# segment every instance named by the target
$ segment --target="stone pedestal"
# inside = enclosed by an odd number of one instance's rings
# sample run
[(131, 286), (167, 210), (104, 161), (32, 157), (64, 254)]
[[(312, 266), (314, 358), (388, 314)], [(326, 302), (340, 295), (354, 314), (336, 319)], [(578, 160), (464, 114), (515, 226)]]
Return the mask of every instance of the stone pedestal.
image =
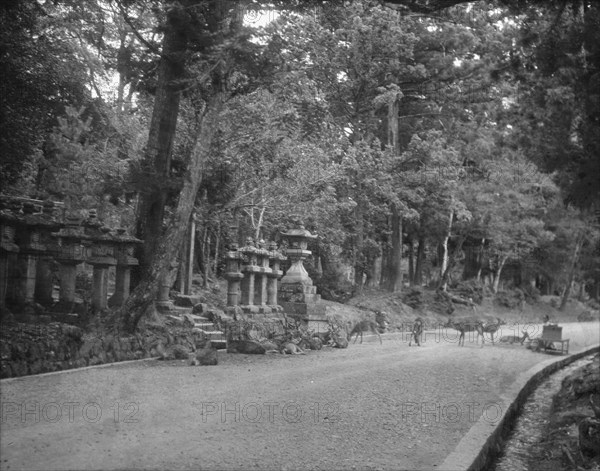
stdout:
[(269, 257), (270, 253), (266, 250), (264, 240), (259, 243), (260, 247), (257, 251), (257, 260), (258, 270), (256, 274), (256, 278), (255, 285), (256, 289), (255, 294), (255, 304), (261, 307), (262, 311), (266, 311), (265, 307), (267, 306), (268, 302), (267, 293), (268, 277), (271, 273), (271, 269), (269, 266)]
[(23, 253), (25, 254), (20, 254), (18, 262), (19, 266), (19, 272), (21, 276), (19, 286), (19, 297), (18, 302), (23, 303), (30, 303), (34, 301), (36, 283), (37, 261), (36, 257), (32, 254)]
[(20, 241), (20, 250), (18, 260), (18, 271), (20, 275), (17, 302), (20, 304), (34, 302), (36, 285), (38, 258), (45, 252), (46, 248), (41, 242), (40, 223), (39, 218), (33, 215), (34, 209), (31, 203), (22, 205), (25, 214), (24, 218), (17, 230), (17, 237)]
[(114, 236), (115, 244), (115, 257), (117, 261), (115, 283), (115, 291), (107, 303), (111, 307), (122, 306), (125, 301), (129, 296), (130, 292), (130, 283), (131, 267), (139, 264), (139, 261), (133, 256), (135, 245), (142, 241), (127, 234), (125, 229), (119, 228)]
[(68, 217), (66, 226), (53, 235), (57, 240), (57, 248), (56, 259), (59, 264), (59, 284), (60, 288), (59, 297), (59, 305), (56, 309), (70, 312), (76, 300), (75, 294), (77, 266), (85, 260), (88, 251), (84, 247), (82, 243), (88, 239), (81, 226), (78, 218), (72, 217)]
[(244, 306), (249, 306), (254, 305), (255, 287), (255, 274), (259, 267), (255, 265), (249, 265), (242, 268), (244, 277), (241, 281), (241, 299), (240, 303)]
[(15, 229), (12, 224), (13, 222), (9, 215), (0, 214), (0, 230), (1, 234), (0, 255), (0, 307), (4, 307), (5, 305), (11, 269), (15, 261), (20, 248), (14, 242)]
[(238, 251), (238, 244), (232, 244), (226, 256), (227, 270), (224, 277), (228, 280), (227, 295), (227, 306), (232, 308), (238, 306), (240, 302), (240, 298), (241, 290), (240, 292), (241, 281), (244, 277), (243, 273), (241, 273), (241, 264), (242, 256)]
[(108, 304), (108, 270), (110, 265), (98, 264), (93, 264), (93, 270), (92, 303), (92, 309), (95, 311), (106, 309)]
[(121, 306), (129, 296), (130, 290), (130, 274), (131, 270), (129, 266), (117, 265), (116, 269), (115, 284), (115, 291), (111, 297), (109, 301), (109, 306)]
[(267, 275), (268, 279), (267, 284), (267, 304), (276, 310), (280, 310), (282, 309), (278, 302), (278, 281), (283, 276), (283, 272), (280, 268), (280, 263), (288, 258), (284, 256), (277, 250), (277, 245), (275, 242), (271, 242), (269, 249), (269, 262), (271, 270)]
[(258, 266), (257, 255), (258, 250), (254, 245), (253, 241), (249, 238), (246, 245), (239, 250), (242, 255), (243, 264), (241, 270), (244, 276), (240, 283), (241, 295), (240, 304), (243, 311), (247, 313), (258, 313), (259, 309), (255, 304), (255, 284), (256, 274), (260, 272), (260, 267)]
[(53, 290), (54, 286), (53, 281), (53, 275), (51, 267), (52, 259), (48, 257), (43, 257), (38, 260), (37, 267), (35, 293), (35, 301), (43, 306), (50, 306), (53, 302)]
[(62, 303), (69, 304), (75, 302), (75, 294), (76, 278), (78, 261), (60, 260), (59, 271), (60, 283), (59, 302)]
[(86, 262), (93, 266), (93, 275), (92, 298), (91, 302), (93, 311), (97, 312), (108, 308), (108, 272), (110, 267), (116, 265), (115, 250), (116, 240), (110, 233), (109, 227), (98, 227), (99, 223), (95, 221), (95, 213), (90, 212), (91, 217), (93, 213), (94, 218), (90, 217), (87, 224), (87, 228), (90, 242), (92, 255)]
[(321, 298), (316, 292), (316, 287), (314, 286), (301, 283), (282, 283), (279, 289), (279, 303), (283, 308), (286, 314), (299, 320), (301, 320), (309, 324), (309, 328), (314, 328), (313, 324), (319, 324), (319, 331), (323, 330), (321, 323), (327, 323), (326, 314), (326, 306), (320, 302)]

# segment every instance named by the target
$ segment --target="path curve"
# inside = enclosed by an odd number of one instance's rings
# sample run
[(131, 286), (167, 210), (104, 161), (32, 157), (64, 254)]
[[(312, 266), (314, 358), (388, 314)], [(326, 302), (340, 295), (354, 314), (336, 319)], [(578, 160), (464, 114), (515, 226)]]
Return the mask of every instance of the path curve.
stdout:
[[(429, 333), (423, 347), (408, 347), (407, 339), (397, 334), (383, 335), (383, 346), (373, 335), (345, 350), (326, 349), (303, 356), (219, 354), (218, 367), (190, 367), (184, 362), (146, 361), (46, 375), (10, 379), (0, 381), (2, 409), (0, 436), (0, 469), (392, 469), (429, 470), (440, 466), (477, 422), (496, 424), (502, 415), (507, 393), (523, 373), (550, 358), (515, 345), (477, 346), (468, 339), (465, 347), (457, 347), (455, 334)], [(572, 352), (600, 343), (598, 324), (564, 324), (563, 337), (570, 336)]]

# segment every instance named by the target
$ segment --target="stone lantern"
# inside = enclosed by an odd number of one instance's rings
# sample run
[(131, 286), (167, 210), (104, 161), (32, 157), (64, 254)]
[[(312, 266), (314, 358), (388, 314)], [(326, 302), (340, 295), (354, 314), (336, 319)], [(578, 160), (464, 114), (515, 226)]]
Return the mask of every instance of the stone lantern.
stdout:
[(85, 260), (87, 254), (82, 242), (87, 242), (89, 238), (85, 233), (83, 228), (80, 224), (81, 220), (76, 217), (70, 216), (66, 218), (66, 225), (57, 232), (52, 234), (58, 241), (56, 248), (56, 259), (59, 264), (60, 288), (59, 301), (66, 306), (71, 306), (75, 301), (75, 293), (77, 266)]
[(268, 276), (267, 298), (268, 296), (267, 304), (271, 306), (275, 311), (280, 310), (278, 303), (278, 280), (283, 276), (283, 272), (280, 268), (281, 261), (287, 260), (287, 258), (278, 251), (277, 245), (274, 241), (269, 244), (269, 259), (271, 271)]
[(282, 234), (289, 244), (285, 254), (291, 259), (292, 264), (281, 280), (279, 290), (280, 304), (287, 315), (306, 322), (309, 328), (318, 328), (322, 325), (326, 325), (327, 321), (325, 313), (326, 307), (320, 302), (320, 297), (316, 292), (316, 288), (305, 269), (302, 263), (312, 252), (307, 250), (308, 241), (317, 237), (305, 229), (300, 222), (297, 227)]
[(227, 298), (227, 307), (233, 307), (238, 306), (240, 302), (240, 283), (244, 276), (241, 270), (241, 263), (243, 256), (239, 250), (238, 244), (233, 243), (226, 255), (226, 270), (225, 277), (228, 281)]
[(0, 307), (4, 308), (8, 286), (8, 281), (10, 277), (11, 269), (14, 264), (17, 255), (19, 251), (19, 247), (15, 242), (15, 234), (16, 216), (7, 208), (3, 206), (0, 210), (0, 233), (1, 237), (0, 248)]
[(56, 251), (56, 242), (52, 235), (53, 232), (59, 230), (63, 224), (57, 218), (56, 211), (62, 203), (58, 203), (48, 200), (43, 202), (42, 209), (42, 213), (39, 217), (42, 222), (41, 227), (41, 242), (47, 249), (38, 256), (35, 289), (35, 300), (42, 305), (47, 307), (53, 304), (53, 293), (54, 285), (52, 264), (53, 266), (53, 258)]
[(303, 265), (303, 261), (313, 253), (307, 249), (308, 245), (308, 241), (317, 237), (305, 229), (303, 225), (299, 223), (297, 228), (291, 230), (280, 235), (288, 241), (288, 247), (286, 250), (286, 254), (290, 259), (292, 263), (290, 267), (281, 281), (282, 284), (287, 283), (287, 284), (298, 283), (305, 285), (312, 286), (313, 283)]
[(30, 200), (23, 203), (23, 217), (18, 219), (16, 237), (18, 241), (20, 249), (18, 260), (19, 270), (21, 277), (19, 281), (18, 296), (17, 302), (22, 303), (29, 303), (34, 301), (36, 284), (38, 258), (46, 251), (46, 247), (42, 242), (42, 238), (43, 226), (47, 224), (42, 215), (36, 214), (36, 207)]
[(113, 295), (108, 302), (109, 306), (121, 306), (129, 296), (130, 292), (130, 283), (131, 267), (139, 264), (139, 261), (133, 257), (136, 244), (142, 243), (141, 240), (127, 234), (125, 228), (119, 228), (113, 236), (114, 249), (114, 253), (116, 261), (116, 268), (115, 291)]
[(271, 269), (269, 265), (269, 259), (270, 253), (266, 248), (266, 244), (264, 240), (260, 240), (258, 244), (259, 246), (256, 251), (257, 260), (256, 264), (258, 268), (255, 275), (256, 278), (255, 283), (255, 304), (261, 306), (263, 310), (268, 303), (267, 300), (267, 291), (268, 277), (271, 273)]
[(250, 307), (254, 305), (255, 283), (255, 274), (260, 272), (260, 268), (257, 264), (257, 254), (258, 250), (254, 245), (253, 239), (249, 237), (246, 241), (246, 245), (240, 249), (240, 253), (242, 254), (244, 263), (241, 269), (244, 274), (244, 277), (241, 282), (241, 304), (248, 307), (248, 309), (252, 310)]
[(93, 266), (93, 278), (92, 307), (95, 312), (106, 308), (108, 304), (108, 273), (109, 267), (117, 265), (117, 261), (115, 257), (115, 240), (110, 233), (110, 228), (101, 225), (98, 235), (91, 235), (89, 239), (91, 243), (91, 256), (86, 262)]

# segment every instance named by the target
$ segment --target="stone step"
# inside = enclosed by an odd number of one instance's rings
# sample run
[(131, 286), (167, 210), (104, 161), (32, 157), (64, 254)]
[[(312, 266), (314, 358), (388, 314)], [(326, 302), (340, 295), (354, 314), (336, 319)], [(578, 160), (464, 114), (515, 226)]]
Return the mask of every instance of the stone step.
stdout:
[(169, 312), (174, 315), (191, 314), (192, 312), (192, 308), (188, 307), (174, 306), (173, 307)]
[(202, 330), (210, 331), (214, 331), (216, 327), (215, 326), (213, 323), (208, 322), (196, 322), (194, 325), (194, 327), (199, 329)]
[(212, 338), (210, 339), (217, 338), (222, 338), (224, 334), (223, 333), (222, 331), (212, 330), (206, 330), (195, 327), (194, 328), (193, 330), (202, 334), (207, 337)]

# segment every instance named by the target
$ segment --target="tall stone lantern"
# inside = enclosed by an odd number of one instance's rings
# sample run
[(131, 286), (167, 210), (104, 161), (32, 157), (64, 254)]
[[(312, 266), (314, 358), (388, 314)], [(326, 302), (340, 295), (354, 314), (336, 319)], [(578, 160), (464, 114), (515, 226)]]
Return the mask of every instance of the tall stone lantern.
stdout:
[(308, 241), (317, 237), (309, 232), (300, 222), (296, 227), (281, 235), (288, 243), (288, 248), (284, 251), (291, 262), (291, 266), (281, 280), (279, 292), (280, 304), (288, 315), (305, 322), (312, 328), (315, 322), (326, 324), (325, 306), (319, 302), (320, 298), (313, 283), (304, 267), (303, 262), (312, 252), (307, 250)]
[(0, 232), (1, 236), (0, 249), (0, 309), (4, 309), (8, 287), (8, 282), (20, 247), (15, 242), (15, 235), (16, 231), (15, 227), (17, 218), (3, 203), (0, 209)]
[(66, 217), (66, 225), (57, 232), (51, 235), (57, 239), (56, 254), (56, 259), (59, 264), (60, 287), (59, 304), (65, 308), (70, 309), (75, 301), (75, 293), (77, 266), (86, 260), (87, 251), (82, 244), (90, 239), (85, 233), (79, 217)]
[(105, 309), (108, 305), (108, 273), (109, 267), (117, 265), (117, 261), (115, 257), (115, 239), (110, 233), (110, 228), (102, 226), (99, 229), (99, 234), (91, 235), (90, 239), (92, 243), (91, 248), (91, 256), (85, 261), (89, 264), (93, 266), (93, 278), (92, 307), (95, 312)]
[(255, 301), (255, 288), (256, 274), (260, 272), (260, 268), (258, 265), (258, 255), (259, 249), (255, 247), (254, 241), (249, 236), (246, 240), (246, 245), (239, 249), (239, 250), (243, 257), (243, 263), (241, 270), (244, 275), (243, 279), (241, 281), (241, 299), (240, 301), (246, 311), (251, 312), (258, 312), (258, 309), (254, 307)]
[(240, 301), (240, 283), (244, 276), (241, 270), (241, 263), (243, 256), (239, 251), (239, 245), (233, 242), (230, 246), (226, 256), (226, 270), (225, 277), (228, 281), (227, 298), (227, 306), (233, 308), (239, 305)]
[(309, 240), (317, 238), (317, 236), (312, 234), (300, 223), (297, 228), (291, 230), (286, 233), (281, 234), (284, 239), (288, 241), (288, 247), (286, 250), (286, 255), (291, 261), (291, 265), (284, 276), (281, 280), (281, 284), (290, 284), (299, 283), (305, 285), (312, 286), (313, 283), (303, 265), (303, 261), (313, 253), (307, 249)]
[(120, 227), (113, 236), (114, 244), (114, 252), (116, 263), (115, 292), (109, 300), (107, 304), (111, 307), (121, 306), (129, 296), (130, 292), (130, 280), (131, 268), (138, 265), (139, 261), (134, 256), (135, 245), (143, 243), (143, 241), (127, 234), (126, 229)]
[(287, 257), (280, 253), (276, 242), (272, 241), (269, 245), (269, 259), (271, 271), (268, 275), (268, 280), (267, 293), (268, 299), (267, 304), (271, 307), (274, 312), (280, 312), (281, 308), (278, 304), (278, 281), (283, 275), (283, 271), (279, 269), (282, 261), (287, 260)]

